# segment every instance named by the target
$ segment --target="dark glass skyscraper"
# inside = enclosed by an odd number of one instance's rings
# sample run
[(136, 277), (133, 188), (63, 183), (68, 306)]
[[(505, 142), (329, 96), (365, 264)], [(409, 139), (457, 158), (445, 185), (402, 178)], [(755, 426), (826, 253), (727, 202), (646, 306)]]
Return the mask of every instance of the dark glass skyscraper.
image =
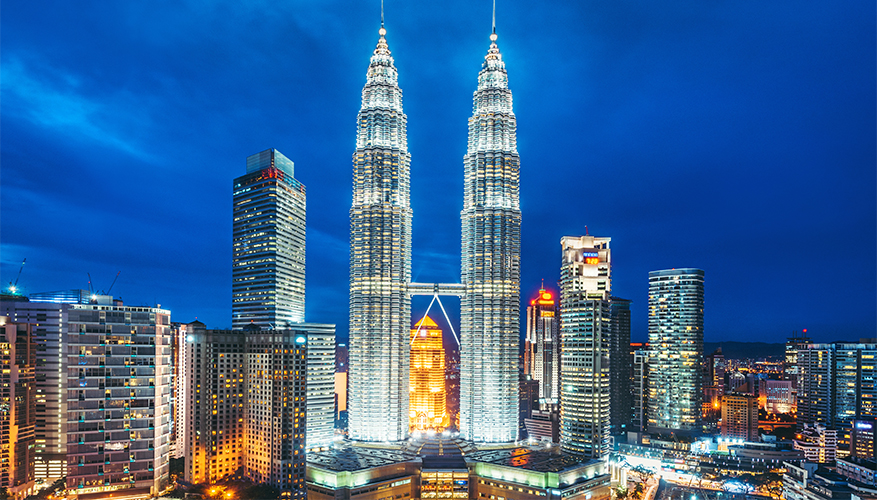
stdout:
[(241, 329), (252, 324), (262, 329), (282, 328), (304, 321), (305, 289), (305, 235), (306, 201), (305, 187), (294, 178), (294, 164), (277, 150), (271, 149), (247, 157), (247, 174), (234, 180), (233, 215), (232, 324), (234, 329)]

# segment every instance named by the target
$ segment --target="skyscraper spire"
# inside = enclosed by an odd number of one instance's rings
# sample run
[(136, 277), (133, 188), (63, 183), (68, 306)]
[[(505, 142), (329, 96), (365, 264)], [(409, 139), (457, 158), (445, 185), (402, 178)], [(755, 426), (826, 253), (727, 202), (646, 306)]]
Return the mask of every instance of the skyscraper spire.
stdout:
[[(381, 29), (384, 29), (384, 4), (383, 0), (381, 0)], [(385, 33), (381, 33), (382, 35)]]
[(350, 362), (349, 434), (351, 439), (366, 441), (396, 441), (404, 439), (408, 434), (409, 384), (410, 300), (408, 293), (411, 273), (411, 259), (410, 157), (407, 148), (407, 118), (402, 109), (402, 92), (398, 85), (398, 74), (385, 37), (386, 31), (382, 25), (378, 42), (370, 61), (358, 116), (356, 148), (353, 157), (353, 201), (350, 213)]
[(492, 26), (492, 33), (491, 40), (495, 41), (496, 37), (496, 5), (496, 0), (493, 0), (493, 5)]
[(478, 85), (473, 97), (474, 113), (469, 119), (468, 151), (464, 159), (464, 207), (461, 213), (462, 229), (461, 283), (467, 287), (466, 295), (461, 301), (461, 383), (460, 430), (463, 437), (478, 442), (508, 442), (516, 440), (518, 428), (518, 370), (520, 287), (520, 249), (519, 158), (516, 147), (516, 119), (512, 109), (512, 94), (508, 87), (508, 76), (497, 45), (495, 32), (490, 35), (491, 43), (478, 77)]

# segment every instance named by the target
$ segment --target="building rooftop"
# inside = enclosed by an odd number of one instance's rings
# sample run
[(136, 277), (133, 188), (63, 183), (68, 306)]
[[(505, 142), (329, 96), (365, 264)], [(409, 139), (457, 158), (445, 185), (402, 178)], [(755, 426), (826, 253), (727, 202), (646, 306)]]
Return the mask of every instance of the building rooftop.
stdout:
[(308, 453), (307, 460), (309, 465), (320, 467), (336, 472), (349, 471), (354, 471), (411, 461), (417, 458), (416, 454), (406, 450), (403, 443), (381, 447), (363, 446), (346, 443), (342, 445), (337, 445), (328, 451)]
[(516, 448), (476, 451), (466, 454), (466, 461), (483, 462), (498, 465), (518, 468), (543, 473), (555, 473), (581, 466), (582, 462), (578, 459), (569, 455), (562, 454), (555, 452), (535, 450), (523, 447)]

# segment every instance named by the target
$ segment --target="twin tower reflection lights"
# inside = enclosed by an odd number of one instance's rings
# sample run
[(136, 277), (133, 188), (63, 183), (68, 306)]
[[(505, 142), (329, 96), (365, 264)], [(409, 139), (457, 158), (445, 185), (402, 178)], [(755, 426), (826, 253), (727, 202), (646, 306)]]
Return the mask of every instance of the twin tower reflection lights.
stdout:
[[(406, 123), (398, 74), (381, 25), (379, 40), (370, 61), (357, 122), (357, 142), (353, 160), (353, 202), (350, 213), (350, 368), (349, 437), (355, 440), (378, 442), (405, 440), (409, 427), (409, 371), (412, 211), (410, 204), (410, 155), (407, 148)], [(516, 124), (506, 69), (493, 32), (488, 52), (478, 76), (464, 164), (464, 201), (462, 213), (461, 283), (466, 289), (461, 301), (460, 431), (463, 438), (478, 442), (511, 442), (517, 438), (519, 313), (520, 301), (520, 249), (519, 158), (516, 147)]]

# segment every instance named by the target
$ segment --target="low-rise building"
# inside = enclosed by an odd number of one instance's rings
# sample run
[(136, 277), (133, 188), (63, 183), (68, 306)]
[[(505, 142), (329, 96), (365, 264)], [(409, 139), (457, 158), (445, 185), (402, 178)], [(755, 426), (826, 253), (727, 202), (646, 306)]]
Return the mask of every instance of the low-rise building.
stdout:
[(786, 471), (783, 476), (783, 499), (788, 500), (851, 500), (854, 491), (846, 482), (844, 477), (836, 473), (820, 467), (818, 463), (807, 462), (796, 465), (789, 462), (785, 463)]
[(828, 429), (824, 426), (820, 424), (804, 424), (803, 429), (796, 437), (793, 442), (795, 448), (803, 451), (807, 461), (819, 463), (831, 462), (835, 460), (837, 455), (837, 431), (833, 429)]

